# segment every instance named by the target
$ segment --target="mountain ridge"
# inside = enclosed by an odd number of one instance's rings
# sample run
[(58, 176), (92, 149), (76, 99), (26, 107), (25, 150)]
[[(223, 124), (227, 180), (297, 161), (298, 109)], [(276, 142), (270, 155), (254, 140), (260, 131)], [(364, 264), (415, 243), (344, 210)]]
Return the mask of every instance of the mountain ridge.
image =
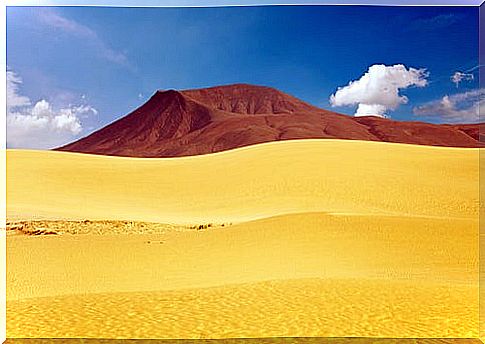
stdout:
[(199, 89), (177, 90), (157, 90), (149, 100), (133, 111), (85, 137), (54, 150), (107, 155), (141, 157), (172, 157), (205, 154), (261, 143), (281, 140), (315, 138), (351, 139), (455, 147), (480, 147), (479, 136), (479, 124), (433, 124), (422, 122), (402, 122), (372, 116), (360, 117), (352, 117), (316, 107), (290, 95), (270, 87), (245, 84), (233, 84)]

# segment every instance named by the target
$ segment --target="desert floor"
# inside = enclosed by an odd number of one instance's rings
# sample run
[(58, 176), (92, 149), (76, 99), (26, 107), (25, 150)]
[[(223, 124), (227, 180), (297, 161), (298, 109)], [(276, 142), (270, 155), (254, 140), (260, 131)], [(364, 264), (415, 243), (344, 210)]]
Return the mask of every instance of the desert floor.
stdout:
[(133, 344), (483, 344), (479, 339), (445, 338), (419, 338), (415, 339), (395, 338), (376, 338), (354, 337), (347, 337), (341, 338), (331, 337), (273, 337), (271, 338), (236, 338), (214, 339), (187, 339), (183, 340), (177, 339), (105, 339), (73, 338), (69, 339), (63, 338), (23, 338), (7, 339), (5, 344), (124, 344), (128, 343)]
[(7, 337), (174, 338), (303, 337), (311, 336), (352, 337), (478, 337), (479, 201), (478, 150), (339, 140), (302, 140), (264, 144), (204, 156), (164, 159), (119, 158), (57, 152), (8, 150), (7, 155)]

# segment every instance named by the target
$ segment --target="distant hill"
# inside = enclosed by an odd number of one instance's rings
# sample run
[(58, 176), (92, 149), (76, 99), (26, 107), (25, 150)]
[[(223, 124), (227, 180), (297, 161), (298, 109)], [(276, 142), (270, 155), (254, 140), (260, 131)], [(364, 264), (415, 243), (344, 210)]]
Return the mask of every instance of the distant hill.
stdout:
[(208, 88), (179, 91), (172, 90), (158, 91), (144, 104), (134, 111), (99, 130), (74, 142), (55, 149), (58, 150), (107, 155), (140, 157), (171, 157), (196, 155), (227, 150), (259, 143), (282, 140), (316, 138), (350, 139), (454, 147), (479, 147), (479, 124), (452, 125), (446, 124), (439, 125), (420, 122), (402, 122), (373, 116), (359, 117), (352, 117), (318, 108), (273, 88), (243, 84), (235, 84)]

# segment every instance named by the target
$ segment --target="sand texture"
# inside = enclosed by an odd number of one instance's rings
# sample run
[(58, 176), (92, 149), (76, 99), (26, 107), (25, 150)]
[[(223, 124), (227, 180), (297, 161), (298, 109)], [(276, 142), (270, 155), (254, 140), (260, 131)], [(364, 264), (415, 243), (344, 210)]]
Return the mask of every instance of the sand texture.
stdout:
[(5, 344), (124, 344), (128, 343), (133, 344), (479, 344), (483, 343), (478, 339), (472, 338), (381, 338), (357, 337), (272, 337), (270, 338), (236, 338), (214, 339), (133, 339), (129, 340), (125, 339), (103, 339), (81, 338), (14, 338), (10, 338), (6, 340)]
[(311, 336), (350, 337), (445, 337), (478, 338), (478, 273), (479, 269), (478, 188), (478, 150), (353, 141), (309, 140), (264, 144), (211, 155), (171, 159), (118, 158), (43, 151), (8, 151), (7, 189), (9, 222), (7, 245), (7, 337), (176, 338), (303, 337)]

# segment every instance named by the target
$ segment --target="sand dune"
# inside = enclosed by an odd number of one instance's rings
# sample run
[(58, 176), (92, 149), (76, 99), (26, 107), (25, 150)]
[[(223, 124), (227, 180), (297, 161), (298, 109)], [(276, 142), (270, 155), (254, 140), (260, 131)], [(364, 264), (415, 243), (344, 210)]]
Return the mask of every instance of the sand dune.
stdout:
[[(235, 225), (231, 227), (189, 232), (172, 231), (161, 234), (129, 235), (73, 235), (37, 237), (21, 236), (9, 238), (8, 261), (9, 286), (7, 296), (8, 300), (69, 294), (124, 291), (122, 292), (202, 287), (272, 280), (307, 278), (385, 278), (443, 283), (474, 284), (478, 277), (478, 222), (474, 220), (427, 219), (394, 217), (358, 216), (331, 216), (319, 213), (283, 216)], [(123, 265), (115, 263), (123, 258)]]
[(240, 222), (290, 213), (315, 212), (443, 217), (477, 217), (479, 204), (478, 186), (478, 150), (419, 146), (385, 143), (333, 140), (301, 140), (263, 144), (210, 155), (185, 158), (161, 159), (118, 158), (58, 152), (11, 150), (7, 152), (7, 210), (9, 218), (69, 218), (140, 221), (174, 223)]
[[(9, 235), (7, 254), (7, 336), (12, 337), (45, 337), (196, 338), (300, 336), (454, 337), (478, 337), (478, 300), (479, 239), (478, 218), (478, 150), (352, 141), (308, 140), (265, 144), (204, 156), (169, 159), (117, 158), (58, 152), (8, 150), (7, 192), (8, 216), (16, 221), (47, 217), (56, 221), (37, 221), (18, 235)], [(36, 226), (45, 227), (41, 234), (56, 232), (60, 235), (36, 235)], [(198, 225), (217, 224), (197, 231)]]
[[(12, 337), (34, 336), (147, 337), (151, 334), (162, 337), (287, 336), (326, 336), (443, 337), (474, 337), (478, 332), (478, 223), (474, 220), (461, 220), (366, 216), (337, 216), (315, 213), (282, 216), (211, 230), (184, 232), (174, 231), (156, 235), (108, 235), (15, 236), (9, 238), (7, 279), (8, 319), (8, 335)], [(119, 314), (127, 312), (132, 315), (116, 321)], [(105, 322), (105, 317), (112, 317), (111, 322)]]

